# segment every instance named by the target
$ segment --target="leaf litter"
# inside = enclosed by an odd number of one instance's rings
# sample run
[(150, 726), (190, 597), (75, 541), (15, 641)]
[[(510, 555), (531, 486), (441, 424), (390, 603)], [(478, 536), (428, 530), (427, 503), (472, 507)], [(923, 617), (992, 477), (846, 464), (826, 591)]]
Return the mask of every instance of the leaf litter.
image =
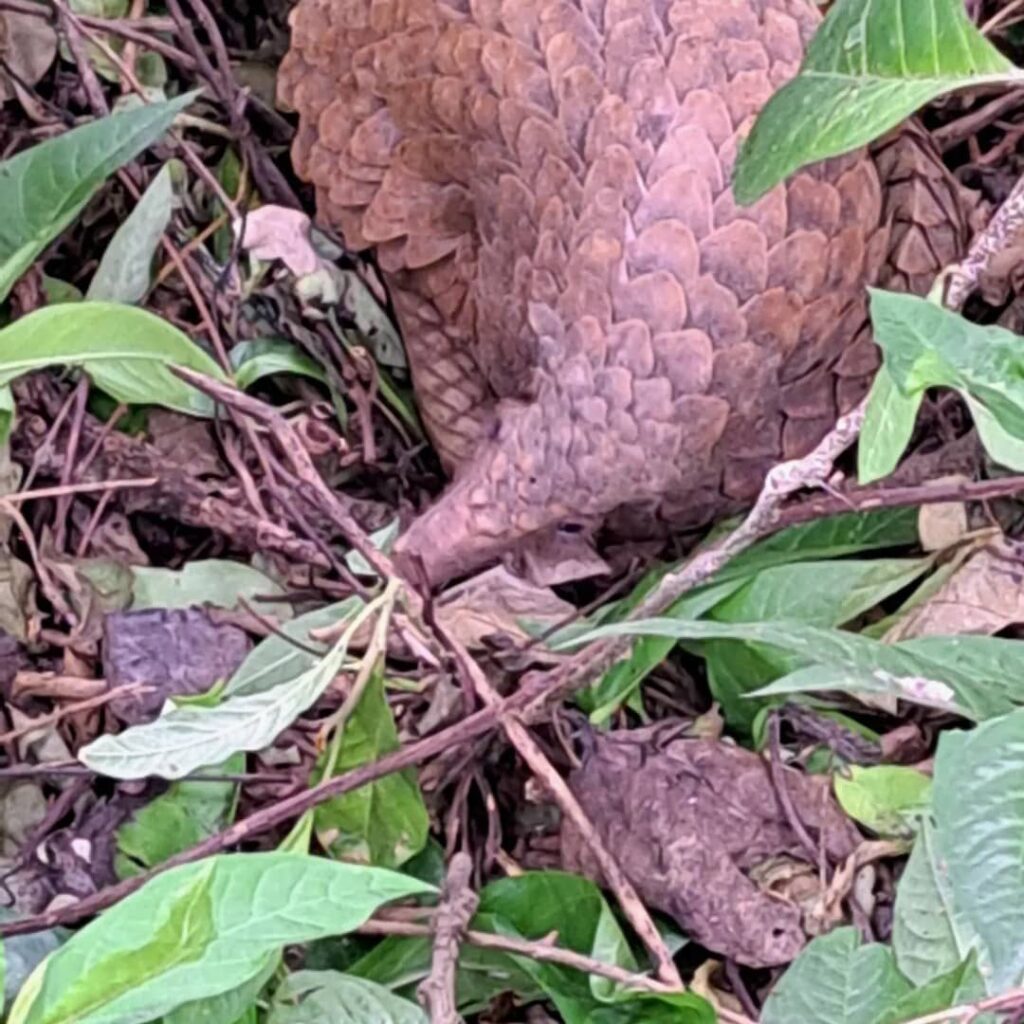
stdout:
[[(5, 755), (0, 772), (5, 1003), (10, 1021), (427, 1021), (416, 987), (435, 973), (439, 936), (459, 894), (447, 890), (444, 870), (455, 850), (469, 853), (480, 906), (450, 953), (452, 1012), (471, 1021), (898, 1024), (966, 1005), (985, 1024), (1023, 1009), (1019, 773), (1022, 716), (1020, 484), (1009, 472), (1024, 463), (1016, 261), (1009, 243), (966, 320), (924, 301), (877, 291), (872, 300), (884, 359), (860, 447), (860, 483), (897, 471), (866, 489), (840, 477), (784, 512), (780, 530), (646, 623), (628, 620), (679, 552), (629, 544), (594, 555), (568, 534), (431, 597), (403, 590), (383, 611), (394, 534), (443, 484), (442, 467), (424, 439), (402, 346), (376, 267), (312, 224), (313, 201), (286, 158), (294, 124), (273, 105), (275, 70), (288, 44), (286, 2), (0, 2), (0, 295), (0, 439), (0, 673)], [(843, 0), (799, 79), (775, 100), (740, 159), (739, 184), (752, 194), (813, 156), (833, 155), (892, 124), (927, 97), (878, 47), (886, 13), (851, 41), (866, 72), (820, 82), (837, 31), (866, 15), (864, 0)], [(1017, 151), (1024, 111), (981, 90), (930, 107), (925, 121), (960, 179), (991, 209), (1007, 199), (1024, 167)], [(1013, 3), (979, 0), (963, 7), (1003, 54), (974, 34), (927, 84), (928, 97), (971, 82), (1017, 81), (1024, 45)], [(629, 635), (627, 656), (540, 714), (524, 700), (527, 740), (508, 742), (488, 701), (511, 699), (572, 661), (580, 639)], [(823, 88), (841, 91), (827, 132), (795, 116), (793, 104)], [(929, 9), (969, 30), (954, 0), (931, 0)], [(584, 818), (566, 816), (562, 777)], [(863, 117), (866, 88), (886, 93)], [(683, 990), (657, 960), (666, 950)]]

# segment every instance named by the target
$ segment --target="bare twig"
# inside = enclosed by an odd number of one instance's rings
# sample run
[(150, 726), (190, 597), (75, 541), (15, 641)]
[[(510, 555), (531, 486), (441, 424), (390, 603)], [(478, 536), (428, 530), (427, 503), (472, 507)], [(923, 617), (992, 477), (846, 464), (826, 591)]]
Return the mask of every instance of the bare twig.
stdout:
[(440, 903), (434, 918), (433, 952), (430, 971), (417, 990), (420, 1001), (429, 1016), (431, 1024), (464, 1024), (457, 1008), (455, 986), (460, 947), (467, 927), (478, 905), (479, 898), (472, 888), (472, 860), (466, 852), (458, 852), (450, 860)]

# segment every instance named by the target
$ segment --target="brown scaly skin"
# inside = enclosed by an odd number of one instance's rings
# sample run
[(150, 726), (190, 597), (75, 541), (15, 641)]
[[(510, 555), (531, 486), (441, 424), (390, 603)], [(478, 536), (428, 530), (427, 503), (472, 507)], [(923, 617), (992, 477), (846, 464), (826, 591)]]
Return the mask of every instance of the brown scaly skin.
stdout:
[(352, 249), (376, 247), (402, 325), (422, 416), (454, 482), (400, 539), (398, 557), (421, 559), (433, 583), (473, 569), (538, 531), (607, 521), (620, 532), (654, 532), (657, 523), (695, 526), (749, 502), (772, 464), (807, 452), (863, 393), (878, 360), (866, 329), (865, 284), (925, 289), (938, 268), (958, 255), (965, 233), (953, 184), (916, 132), (900, 134), (872, 156), (858, 152), (800, 172), (750, 208), (737, 208), (727, 185), (740, 141), (770, 93), (794, 74), (819, 18), (808, 0), (300, 0), (292, 16), (294, 42), (280, 73), (281, 98), (301, 115), (293, 159), (299, 173), (316, 184), (320, 216), (339, 228)]

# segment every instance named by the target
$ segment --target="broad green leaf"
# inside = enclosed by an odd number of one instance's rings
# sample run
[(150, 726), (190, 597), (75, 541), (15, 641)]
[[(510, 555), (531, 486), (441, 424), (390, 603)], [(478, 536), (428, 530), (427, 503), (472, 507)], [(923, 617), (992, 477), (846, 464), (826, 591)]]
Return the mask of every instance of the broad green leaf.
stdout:
[[(588, 880), (558, 871), (534, 872), (493, 882), (481, 892), (479, 915), (489, 918), (489, 929), (536, 940), (557, 932), (559, 945), (635, 972), (637, 963), (616, 920), (599, 890)], [(688, 992), (677, 1001), (663, 1002), (644, 998), (611, 985), (606, 979), (583, 975), (569, 968), (513, 957), (520, 968), (533, 976), (557, 1007), (567, 1024), (589, 1024), (593, 1021), (622, 1024), (713, 1024), (715, 1018), (710, 1006), (702, 999)]]
[[(424, 848), (429, 834), (429, 819), (414, 768), (390, 774), (359, 789), (319, 804), (315, 812), (315, 826), (320, 843), (339, 859), (372, 864), (384, 867), (397, 867)], [(341, 746), (334, 768), (334, 774), (342, 774), (359, 765), (374, 761), (400, 747), (398, 734), (386, 696), (382, 674), (375, 670), (366, 690), (346, 723), (340, 740)], [(317, 781), (327, 756), (321, 755)]]
[(1018, 472), (1024, 471), (1024, 438), (1017, 437), (1005, 430), (987, 408), (969, 394), (961, 392), (962, 396), (966, 401), (985, 450), (996, 463)]
[(182, 110), (192, 103), (198, 93), (190, 93), (165, 103), (155, 103), (100, 119), (30, 148), (0, 164), (0, 208), (5, 212), (0, 222), (0, 302), (5, 298), (14, 284), (49, 243), (74, 220), (107, 177), (159, 139)]
[(955, 916), (946, 872), (939, 865), (935, 848), (934, 826), (925, 818), (897, 887), (894, 911), (892, 943), (896, 961), (902, 973), (917, 986), (923, 986), (953, 970), (965, 959), (975, 941), (972, 931), (964, 920)]
[(268, 954), (288, 945), (352, 931), (386, 902), (430, 891), (426, 884), (391, 871), (335, 863), (322, 858), (276, 853), (246, 853), (219, 857), (164, 872), (75, 934), (39, 967), (13, 1007), (9, 1024), (138, 1024), (153, 1020), (183, 1004), (231, 991), (263, 971)]
[(844, 927), (813, 940), (781, 977), (766, 1001), (760, 1019), (764, 1024), (871, 1024), (892, 1005), (909, 993), (911, 986), (896, 968), (890, 947), (875, 943), (864, 945), (858, 931), (851, 927)]
[(962, 0), (892, 0), (883, 4), (866, 0), (837, 0), (811, 43), (797, 77), (776, 93), (761, 112), (740, 154), (733, 184), (738, 203), (751, 203), (799, 167), (858, 148), (880, 137), (934, 98), (950, 91), (971, 86), (1015, 81), (1022, 74), (983, 37), (967, 16)]
[(290, 342), (271, 338), (242, 341), (232, 348), (230, 355), (237, 387), (246, 390), (265, 377), (280, 373), (296, 374), (310, 378), (324, 384), (328, 383), (326, 374), (321, 367)]
[[(911, 544), (917, 541), (916, 511), (911, 508), (847, 514), (790, 528), (757, 544), (734, 558), (706, 585), (684, 595), (664, 613), (666, 617), (688, 619), (699, 618), (760, 571), (807, 560), (836, 558), (877, 549)], [(604, 722), (636, 689), (651, 670), (661, 663), (675, 645), (675, 640), (658, 637), (643, 637), (635, 643), (631, 655), (608, 671), (600, 682), (582, 692), (577, 700), (596, 723)], [(648, 573), (629, 596), (601, 610), (594, 620), (604, 623), (620, 621), (632, 611), (665, 573), (675, 566)], [(574, 629), (561, 632), (548, 641), (553, 645), (584, 630)]]
[(966, 976), (971, 971), (975, 969), (972, 961), (968, 960), (920, 987), (912, 990), (900, 998), (890, 1007), (874, 1019), (873, 1024), (899, 1024), (926, 1016), (948, 1008), (960, 1002), (959, 995)]
[(1024, 365), (1020, 337), (1002, 327), (977, 325), (922, 298), (874, 289), (871, 293), (871, 311), (876, 343), (884, 350), (886, 370), (901, 394), (918, 397), (927, 387), (944, 386), (956, 389), (969, 400), (984, 441), (996, 459), (1016, 467), (1024, 460)]
[(709, 616), (715, 620), (729, 622), (745, 622), (790, 619), (817, 625), (840, 625), (848, 622), (874, 607), (888, 597), (911, 584), (932, 566), (933, 559), (926, 557), (911, 559), (852, 559), (840, 561), (809, 561), (765, 569), (715, 606)]
[[(465, 944), (460, 952), (456, 982), (456, 999), (459, 1008), (465, 1015), (487, 1010), (494, 998), (504, 993), (512, 994), (525, 1003), (544, 998), (544, 992), (530, 975), (505, 953)], [(432, 955), (431, 939), (387, 937), (360, 959), (346, 967), (346, 972), (373, 981), (409, 998), (415, 998), (417, 985), (429, 974)], [(473, 928), (494, 931), (489, 915), (478, 915), (473, 922)]]
[(154, 776), (179, 780), (201, 766), (220, 763), (239, 751), (257, 751), (269, 746), (277, 736), (322, 695), (338, 674), (346, 658), (347, 644), (342, 636), (317, 663), (286, 682), (261, 692), (229, 695), (213, 708), (188, 704), (166, 709), (158, 720), (129, 728), (117, 735), (106, 734), (79, 750), (79, 760), (95, 771), (118, 778), (130, 779)]
[(1021, 852), (1024, 824), (1024, 709), (1020, 709), (968, 731), (952, 731), (941, 734), (935, 763), (934, 806), (936, 855), (948, 878), (950, 898), (956, 914), (977, 937), (979, 968), (991, 995), (1021, 984), (1024, 979), (1024, 946), (1019, 939), (1024, 929), (1024, 857)]
[(132, 565), (132, 610), (155, 608), (183, 608), (201, 605), (209, 605), (232, 610), (241, 610), (243, 598), (255, 609), (279, 620), (291, 618), (292, 606), (287, 602), (269, 602), (261, 599), (285, 594), (284, 588), (262, 572), (244, 563), (218, 559), (191, 561), (179, 570)]
[(311, 639), (310, 632), (335, 626), (348, 620), (363, 607), (361, 598), (348, 598), (342, 601), (304, 614), (284, 624), (280, 629), (283, 636), (271, 635), (262, 640), (250, 653), (229, 680), (224, 690), (225, 697), (256, 694), (267, 691), (286, 683), (315, 666), (326, 649)]
[(883, 478), (894, 471), (912, 436), (918, 411), (923, 399), (923, 392), (908, 396), (901, 392), (894, 383), (887, 367), (883, 365), (878, 369), (869, 395), (867, 408), (858, 444), (858, 481), (863, 486)]
[[(859, 616), (916, 579), (934, 563), (931, 558), (912, 559), (860, 559), (801, 562), (764, 569), (713, 608), (707, 617), (717, 621), (736, 622), (787, 620), (822, 626), (839, 626)], [(731, 727), (749, 731), (761, 703), (747, 698), (754, 691), (798, 666), (792, 657), (762, 646), (725, 641), (709, 641), (700, 652), (707, 658), (710, 688)]]
[(213, 407), (210, 399), (174, 375), (168, 367), (176, 364), (220, 380), (226, 379), (215, 362), (174, 325), (144, 310), (115, 303), (84, 302), (43, 307), (0, 329), (0, 384), (7, 384), (25, 373), (51, 366), (71, 365), (83, 368), (96, 385), (116, 400), (129, 404), (155, 404), (193, 415), (211, 415)]
[(141, 302), (150, 287), (152, 264), (162, 236), (168, 225), (174, 209), (175, 198), (173, 177), (174, 165), (169, 162), (161, 168), (124, 222), (120, 225), (108, 244), (86, 292), (87, 299), (122, 303), (132, 305)]
[(276, 972), (281, 960), (281, 952), (276, 950), (266, 956), (262, 967), (246, 981), (228, 991), (190, 1001), (178, 1006), (163, 1017), (161, 1024), (235, 1024), (246, 1019), (247, 1012), (253, 1007), (267, 983)]
[(931, 779), (923, 773), (913, 768), (897, 765), (882, 765), (867, 767), (853, 765), (846, 770), (848, 774), (837, 774), (834, 778), (834, 787), (837, 799), (847, 815), (878, 834), (889, 836), (910, 834), (913, 830), (911, 818), (927, 807), (930, 799)]
[(613, 636), (659, 636), (681, 640), (733, 640), (762, 644), (790, 653), (809, 665), (751, 694), (758, 697), (829, 690), (890, 694), (910, 701), (957, 712), (978, 721), (1000, 715), (1024, 702), (1024, 646), (1017, 641), (977, 636), (925, 637), (889, 645), (859, 634), (785, 621), (762, 623), (725, 623), (657, 618), (601, 626), (560, 647), (570, 647)]
[(332, 1024), (428, 1024), (428, 1020), (422, 1009), (415, 1003), (397, 996), (386, 988), (371, 981), (335, 971), (318, 971), (306, 970), (290, 974), (277, 989), (266, 1024), (323, 1024), (329, 1020)]
[[(171, 784), (168, 790), (138, 810), (114, 833), (117, 850), (116, 867), (121, 878), (158, 866), (175, 854), (193, 846), (226, 826), (233, 819), (238, 786), (234, 782), (194, 781), (187, 779)], [(238, 754), (212, 769), (213, 774), (238, 774), (245, 770), (244, 755)]]
[(20, 1024), (61, 1024), (65, 1022), (111, 1019), (103, 1012), (110, 1006), (152, 985), (162, 977), (194, 962), (214, 938), (211, 890), (213, 865), (210, 861), (191, 873), (183, 885), (173, 892), (157, 918), (149, 922), (146, 934), (131, 948), (101, 945), (93, 949), (89, 968), (73, 975), (59, 971), (60, 965), (73, 959), (76, 951), (74, 938), (37, 968), (38, 994), (32, 978), (26, 989), (32, 997), (28, 1000), (16, 999), (10, 1018)]

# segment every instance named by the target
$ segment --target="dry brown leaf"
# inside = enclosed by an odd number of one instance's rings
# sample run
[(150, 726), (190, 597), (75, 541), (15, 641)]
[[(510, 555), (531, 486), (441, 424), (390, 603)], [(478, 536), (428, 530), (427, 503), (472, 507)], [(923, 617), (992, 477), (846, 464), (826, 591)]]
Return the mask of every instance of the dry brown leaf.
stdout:
[(447, 592), (437, 608), (438, 619), (461, 644), (471, 649), (481, 649), (486, 639), (501, 636), (518, 643), (526, 642), (532, 638), (521, 623), (529, 622), (546, 627), (563, 622), (575, 613), (574, 607), (556, 596), (552, 591), (529, 583), (499, 566), (470, 579)]
[(308, 215), (301, 211), (277, 205), (269, 204), (248, 213), (242, 226), (242, 245), (258, 259), (269, 261), (280, 259), (296, 277), (303, 277), (319, 270), (324, 262), (314, 248), (310, 238), (311, 221)]
[[(969, 532), (969, 525), (966, 505), (960, 502), (923, 505), (918, 514), (918, 530), (921, 544), (925, 551), (938, 551), (951, 547), (960, 541)], [(941, 478), (934, 483), (959, 481), (966, 482), (966, 478), (958, 475)]]
[(11, 11), (0, 11), (0, 52), (6, 65), (17, 78), (13, 79), (0, 69), (0, 104), (17, 96), (15, 81), (23, 87), (33, 87), (45, 74), (56, 58), (58, 40), (56, 32), (46, 17), (37, 17), (29, 14)]
[(1004, 538), (999, 538), (978, 549), (927, 602), (915, 608), (895, 623), (885, 636), (886, 642), (895, 642), (921, 636), (967, 634), (992, 635), (1013, 624), (1024, 622), (1024, 564), (1019, 547)]

